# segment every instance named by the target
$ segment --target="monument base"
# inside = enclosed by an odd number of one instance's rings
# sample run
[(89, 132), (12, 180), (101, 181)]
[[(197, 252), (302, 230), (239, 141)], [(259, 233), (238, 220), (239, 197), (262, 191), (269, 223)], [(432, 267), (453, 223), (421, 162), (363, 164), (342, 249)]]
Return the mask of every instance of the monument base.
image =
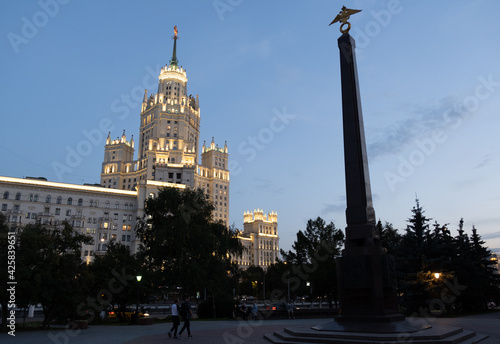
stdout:
[(340, 323), (336, 321), (332, 321), (312, 327), (292, 327), (263, 336), (269, 343), (280, 344), (310, 344), (314, 343), (349, 344), (379, 344), (413, 343), (428, 344), (451, 343), (455, 344), (476, 343), (488, 338), (488, 336), (477, 334), (475, 332), (456, 327), (421, 325), (414, 325), (407, 321), (401, 321), (382, 323), (366, 322), (354, 322)]

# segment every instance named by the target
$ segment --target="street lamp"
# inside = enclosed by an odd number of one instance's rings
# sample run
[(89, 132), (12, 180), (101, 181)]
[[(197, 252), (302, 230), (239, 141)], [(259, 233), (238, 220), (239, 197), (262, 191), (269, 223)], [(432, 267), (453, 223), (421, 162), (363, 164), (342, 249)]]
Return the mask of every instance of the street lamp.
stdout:
[(439, 279), (440, 277), (440, 273), (434, 273), (434, 275), (435, 279)]
[(137, 298), (136, 313), (138, 317), (139, 311), (139, 282), (141, 281), (142, 277), (141, 275), (137, 275), (136, 278), (138, 283), (137, 288)]

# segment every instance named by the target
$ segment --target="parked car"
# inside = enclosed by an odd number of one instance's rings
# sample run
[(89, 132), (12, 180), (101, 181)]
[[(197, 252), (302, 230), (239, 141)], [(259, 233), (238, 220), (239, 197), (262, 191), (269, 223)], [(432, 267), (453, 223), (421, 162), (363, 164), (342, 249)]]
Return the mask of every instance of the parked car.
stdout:
[[(120, 312), (123, 319), (123, 320), (127, 321), (131, 320), (133, 314), (135, 314), (136, 310), (135, 308), (127, 308), (124, 310), (120, 310), (116, 307), (108, 311), (107, 318), (110, 319), (115, 319), (120, 317)], [(144, 309), (140, 309), (142, 310), (139, 310), (139, 317), (146, 317), (150, 315)]]

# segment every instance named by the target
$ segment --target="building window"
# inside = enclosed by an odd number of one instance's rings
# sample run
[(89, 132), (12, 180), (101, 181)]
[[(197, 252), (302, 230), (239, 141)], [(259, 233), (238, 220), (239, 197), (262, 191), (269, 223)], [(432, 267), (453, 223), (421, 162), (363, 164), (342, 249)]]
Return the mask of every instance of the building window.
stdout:
[(116, 202), (115, 205), (115, 209), (119, 209), (119, 202)]
[(8, 199), (9, 197), (9, 192), (7, 191), (5, 191), (3, 195), (3, 199)]
[(60, 208), (56, 208), (55, 211), (55, 215), (60, 215)]
[(94, 207), (93, 206), (94, 201), (92, 200), (90, 200), (89, 205), (90, 207)]
[(35, 194), (34, 197), (33, 201), (36, 202), (38, 202), (38, 194)]
[(78, 199), (78, 206), (82, 206), (83, 204), (83, 199), (79, 198), (81, 199)]
[(16, 200), (21, 200), (21, 194), (19, 191), (17, 194), (16, 192), (15, 199)]
[(2, 209), (1, 207), (2, 211), (7, 211), (7, 204), (2, 204)]
[(106, 201), (105, 206), (105, 208), (109, 208), (110, 206), (110, 202), (108, 201)]
[(71, 210), (66, 210), (66, 216), (71, 216)]
[(62, 204), (62, 197), (60, 196), (58, 196), (56, 200), (56, 204)]
[(67, 203), (67, 205), (72, 205), (72, 198), (68, 198)]
[(114, 213), (114, 220), (118, 220), (118, 213)]
[(51, 203), (51, 197), (49, 194), (47, 197), (46, 195), (45, 203)]

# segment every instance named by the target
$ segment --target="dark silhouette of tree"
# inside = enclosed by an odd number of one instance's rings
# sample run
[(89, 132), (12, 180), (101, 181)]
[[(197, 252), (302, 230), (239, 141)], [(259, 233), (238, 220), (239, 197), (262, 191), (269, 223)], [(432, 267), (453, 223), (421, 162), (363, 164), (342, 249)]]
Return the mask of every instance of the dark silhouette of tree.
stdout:
[[(104, 255), (95, 256), (94, 261), (88, 266), (92, 276), (92, 283), (89, 298), (84, 307), (80, 307), (83, 311), (88, 310), (88, 315), (83, 317), (87, 320), (93, 320), (99, 312), (113, 308), (116, 306), (118, 319), (122, 322), (129, 320), (124, 317), (124, 313), (128, 304), (136, 303), (138, 295), (138, 283), (136, 277), (138, 275), (142, 275), (137, 259), (130, 251), (130, 247), (114, 241), (110, 241), (106, 246), (106, 251)], [(148, 280), (146, 276), (142, 276), (140, 292), (143, 294), (148, 290)]]
[(452, 237), (447, 224), (441, 225), (436, 221), (430, 229), (429, 220), (417, 200), (417, 205), (412, 210), (413, 216), (409, 219), (407, 229), (395, 251), (399, 281), (398, 282), (402, 308), (406, 313), (423, 316), (430, 312), (435, 314), (454, 313), (465, 311), (474, 311), (486, 309), (488, 302), (499, 300), (499, 276), (495, 272), (496, 260), (491, 260), (491, 252), (485, 247), (474, 226), (470, 238), (463, 229), (463, 218), (460, 222), (457, 237)]
[(413, 216), (407, 220), (408, 224), (406, 229), (406, 233), (403, 235), (399, 245), (396, 250), (396, 266), (398, 274), (398, 287), (401, 298), (401, 302), (402, 310), (409, 314), (417, 312), (420, 307), (424, 305), (429, 296), (426, 290), (424, 282), (419, 274), (422, 270), (427, 260), (426, 252), (431, 235), (430, 236), (429, 222), (431, 219), (426, 217), (418, 199), (416, 199), (416, 205), (412, 210)]
[(44, 314), (43, 328), (48, 327), (51, 321), (55, 319), (65, 322), (69, 319), (76, 319), (78, 305), (88, 293), (87, 267), (81, 258), (81, 245), (92, 243), (92, 238), (74, 230), (68, 222), (64, 222), (61, 226), (49, 226), (42, 224), (29, 224), (22, 228), (18, 237), (19, 243), (17, 255), (17, 265), (24, 267), (18, 271), (19, 285), (17, 300), (20, 306), (25, 307), (31, 304), (41, 303)]
[(377, 224), (377, 227), (379, 231), (380, 239), (384, 248), (386, 248), (388, 254), (393, 255), (401, 241), (402, 237), (390, 222), (385, 222), (384, 226), (380, 220), (379, 220)]
[[(322, 297), (326, 296), (331, 305), (333, 300), (337, 301), (338, 288), (337, 285), (337, 272), (335, 258), (340, 254), (344, 241), (344, 235), (342, 231), (336, 228), (333, 222), (327, 223), (319, 216), (316, 220), (308, 220), (305, 232), (301, 230), (297, 233), (297, 238), (292, 246), (293, 250), (286, 252), (282, 250), (281, 253), (289, 266), (290, 282), (292, 294), (301, 294), (306, 293), (316, 297)], [(306, 282), (310, 282), (310, 286), (306, 288)]]
[(139, 254), (139, 258), (143, 264), (143, 268), (148, 270), (151, 274), (152, 282), (157, 288), (167, 288), (172, 291), (182, 288), (182, 293), (193, 294), (196, 290), (203, 294), (206, 287), (207, 292), (214, 294), (227, 291), (227, 287), (230, 283), (228, 273), (231, 269), (230, 254), (241, 254), (242, 248), (233, 229), (228, 228), (220, 221), (215, 223), (212, 219), (212, 212), (214, 207), (205, 193), (200, 189), (163, 188), (159, 190), (157, 196), (146, 199), (145, 210), (146, 215), (137, 224), (136, 231), (142, 243)]
[(495, 271), (496, 260), (485, 246), (476, 229), (473, 225), (471, 238), (463, 231), (463, 219), (461, 219), (459, 225), (459, 235), (455, 238), (456, 252), (454, 259), (454, 263), (456, 267), (456, 276), (458, 283), (464, 287), (456, 296), (456, 304), (458, 309), (464, 311), (477, 311), (487, 309), (488, 302), (493, 301), (498, 302), (500, 299), (499, 283), (500, 283), (499, 275)]

